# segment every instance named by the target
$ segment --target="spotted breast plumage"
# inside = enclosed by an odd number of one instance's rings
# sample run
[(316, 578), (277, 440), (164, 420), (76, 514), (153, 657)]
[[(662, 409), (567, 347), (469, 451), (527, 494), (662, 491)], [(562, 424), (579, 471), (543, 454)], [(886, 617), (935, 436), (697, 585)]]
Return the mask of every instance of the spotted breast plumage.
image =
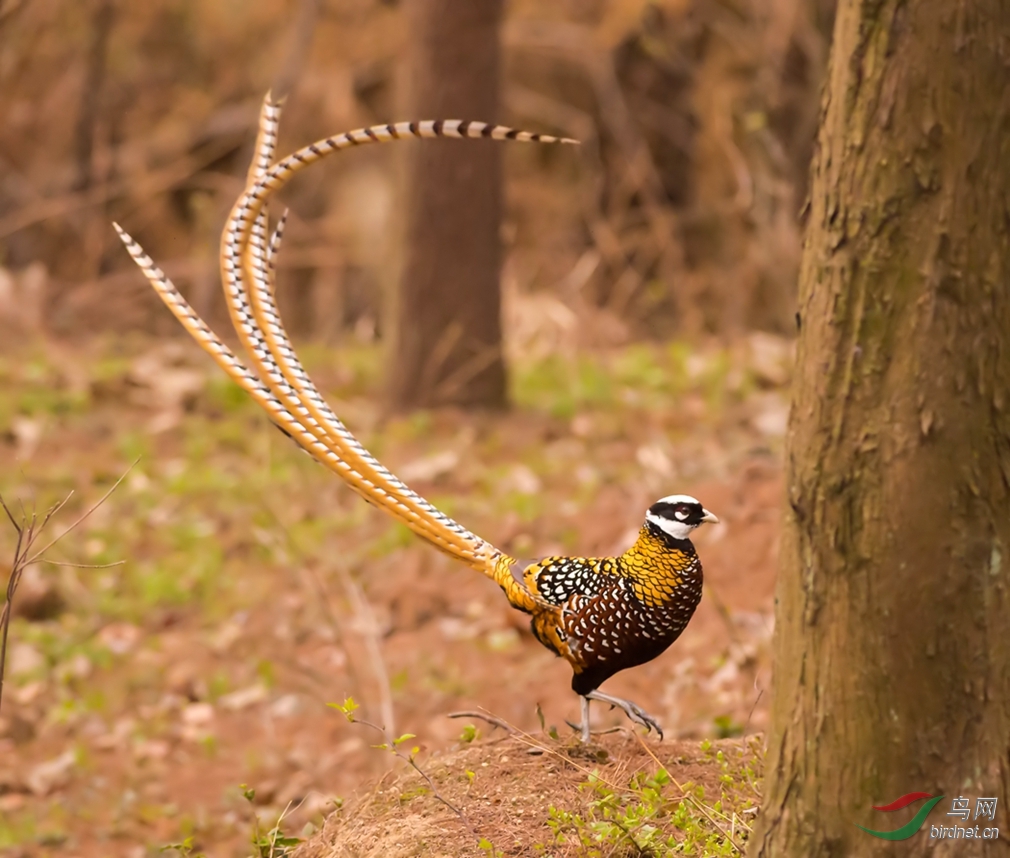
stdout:
[(572, 686), (582, 702), (582, 740), (589, 741), (589, 700), (596, 700), (621, 708), (633, 721), (662, 734), (658, 722), (635, 703), (601, 692), (598, 687), (617, 671), (645, 663), (661, 654), (684, 630), (702, 595), (702, 567), (688, 535), (700, 524), (718, 520), (690, 495), (670, 495), (650, 506), (636, 542), (623, 554), (606, 558), (548, 557), (532, 563), (520, 562), (462, 526), (405, 485), (368, 452), (333, 413), (301, 365), (283, 327), (274, 297), (274, 262), (282, 239), (284, 218), (268, 240), (266, 204), (298, 171), (335, 152), (356, 146), (413, 137), (483, 138), (545, 143), (577, 142), (479, 122), (442, 120), (381, 125), (326, 138), (273, 162), (281, 106), (268, 95), (262, 109), (255, 155), (245, 189), (232, 210), (222, 235), (221, 266), (225, 295), (234, 327), (253, 364), (251, 370), (214, 334), (139, 245), (116, 224), (126, 248), (170, 310), (220, 367), (261, 405), (280, 429), (371, 503), (394, 516), (431, 545), (487, 575), (500, 586), (512, 607), (531, 615), (532, 632), (540, 642), (570, 663), (574, 673)]

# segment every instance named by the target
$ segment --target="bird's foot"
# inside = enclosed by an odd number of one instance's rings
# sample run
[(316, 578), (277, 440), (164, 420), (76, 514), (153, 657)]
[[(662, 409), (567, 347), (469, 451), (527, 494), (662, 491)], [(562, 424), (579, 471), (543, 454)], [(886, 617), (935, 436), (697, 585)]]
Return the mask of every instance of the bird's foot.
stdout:
[(565, 722), (572, 730), (580, 734), (581, 740), (585, 743), (589, 741), (587, 736), (588, 732), (584, 728), (583, 724), (573, 722), (566, 719)]
[[(663, 731), (657, 720), (638, 705), (632, 701), (606, 694), (595, 689), (583, 697), (584, 700), (595, 700), (609, 704), (622, 710), (632, 722), (644, 727), (649, 731), (655, 730), (661, 741), (663, 737)], [(588, 718), (584, 716), (583, 741), (588, 741)]]

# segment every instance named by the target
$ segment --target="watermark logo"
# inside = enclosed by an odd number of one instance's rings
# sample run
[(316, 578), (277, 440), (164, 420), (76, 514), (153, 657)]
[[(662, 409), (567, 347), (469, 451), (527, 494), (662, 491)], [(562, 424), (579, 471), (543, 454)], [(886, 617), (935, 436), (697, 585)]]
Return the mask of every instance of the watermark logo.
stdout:
[(930, 825), (930, 839), (982, 839), (989, 840), (998, 839), (999, 829), (993, 826), (982, 827), (977, 821), (995, 821), (997, 797), (979, 797), (975, 799), (974, 816), (971, 815), (970, 799), (963, 796), (952, 799), (952, 808), (946, 815), (959, 817), (965, 822), (972, 822), (976, 824), (964, 826), (955, 824), (950, 826)]
[[(930, 825), (930, 839), (997, 839), (1000, 831), (995, 827), (982, 827), (977, 820), (995, 821), (997, 797), (978, 797), (975, 801), (973, 818), (970, 799), (963, 796), (952, 799), (951, 809), (946, 815), (958, 817), (964, 822), (975, 821), (976, 825)], [(879, 831), (857, 825), (863, 831), (877, 838), (894, 841), (908, 839), (921, 830), (929, 814), (945, 796), (921, 792), (913, 792), (904, 795), (889, 804), (876, 806), (872, 809), (882, 812), (894, 812), (922, 800), (927, 799), (912, 819), (901, 827), (888, 831)]]
[(885, 812), (893, 812), (923, 799), (929, 799), (919, 810), (909, 822), (897, 829), (889, 831), (876, 831), (857, 824), (857, 827), (869, 834), (880, 839), (895, 841), (908, 839), (921, 829), (929, 813), (944, 797), (943, 795), (934, 795), (924, 792), (914, 792), (903, 795), (889, 804), (878, 806), (872, 806), (874, 810)]

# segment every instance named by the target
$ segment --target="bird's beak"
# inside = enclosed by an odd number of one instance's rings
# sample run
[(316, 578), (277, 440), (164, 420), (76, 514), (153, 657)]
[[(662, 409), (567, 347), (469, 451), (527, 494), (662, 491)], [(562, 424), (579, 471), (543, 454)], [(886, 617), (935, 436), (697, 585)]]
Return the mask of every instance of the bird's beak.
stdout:
[(703, 515), (700, 521), (716, 524), (714, 523), (719, 523), (719, 519), (711, 512), (703, 508)]

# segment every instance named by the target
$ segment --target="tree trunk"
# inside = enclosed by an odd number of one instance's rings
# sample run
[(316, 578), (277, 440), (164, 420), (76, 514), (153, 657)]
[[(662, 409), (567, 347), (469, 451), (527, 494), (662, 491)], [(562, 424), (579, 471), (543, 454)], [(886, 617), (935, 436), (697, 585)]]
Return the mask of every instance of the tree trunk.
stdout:
[[(501, 254), (499, 234), (502, 204), (501, 144), (488, 141), (426, 141), (410, 144), (407, 159), (404, 266), (393, 310), (393, 340), (390, 391), (394, 408), (447, 404), (502, 406), (505, 402), (505, 374), (501, 344), (500, 276)], [(407, 0), (409, 31), (410, 108), (416, 119), (462, 119), (496, 121), (499, 81), (499, 28), (502, 12), (502, 0)]]
[[(1010, 855), (1010, 596), (1010, 293), (1010, 5), (1004, 0), (840, 0), (812, 181), (809, 221), (800, 278), (800, 337), (787, 452), (788, 499), (777, 600), (774, 695), (764, 806), (748, 855), (761, 857)], [(976, 797), (998, 797), (999, 841), (930, 840), (930, 825), (981, 825), (947, 815), (958, 795), (968, 797), (973, 817)], [(875, 838), (855, 826), (893, 831), (912, 819), (922, 802), (890, 814), (871, 809), (917, 790), (944, 796), (919, 832), (900, 844)]]

